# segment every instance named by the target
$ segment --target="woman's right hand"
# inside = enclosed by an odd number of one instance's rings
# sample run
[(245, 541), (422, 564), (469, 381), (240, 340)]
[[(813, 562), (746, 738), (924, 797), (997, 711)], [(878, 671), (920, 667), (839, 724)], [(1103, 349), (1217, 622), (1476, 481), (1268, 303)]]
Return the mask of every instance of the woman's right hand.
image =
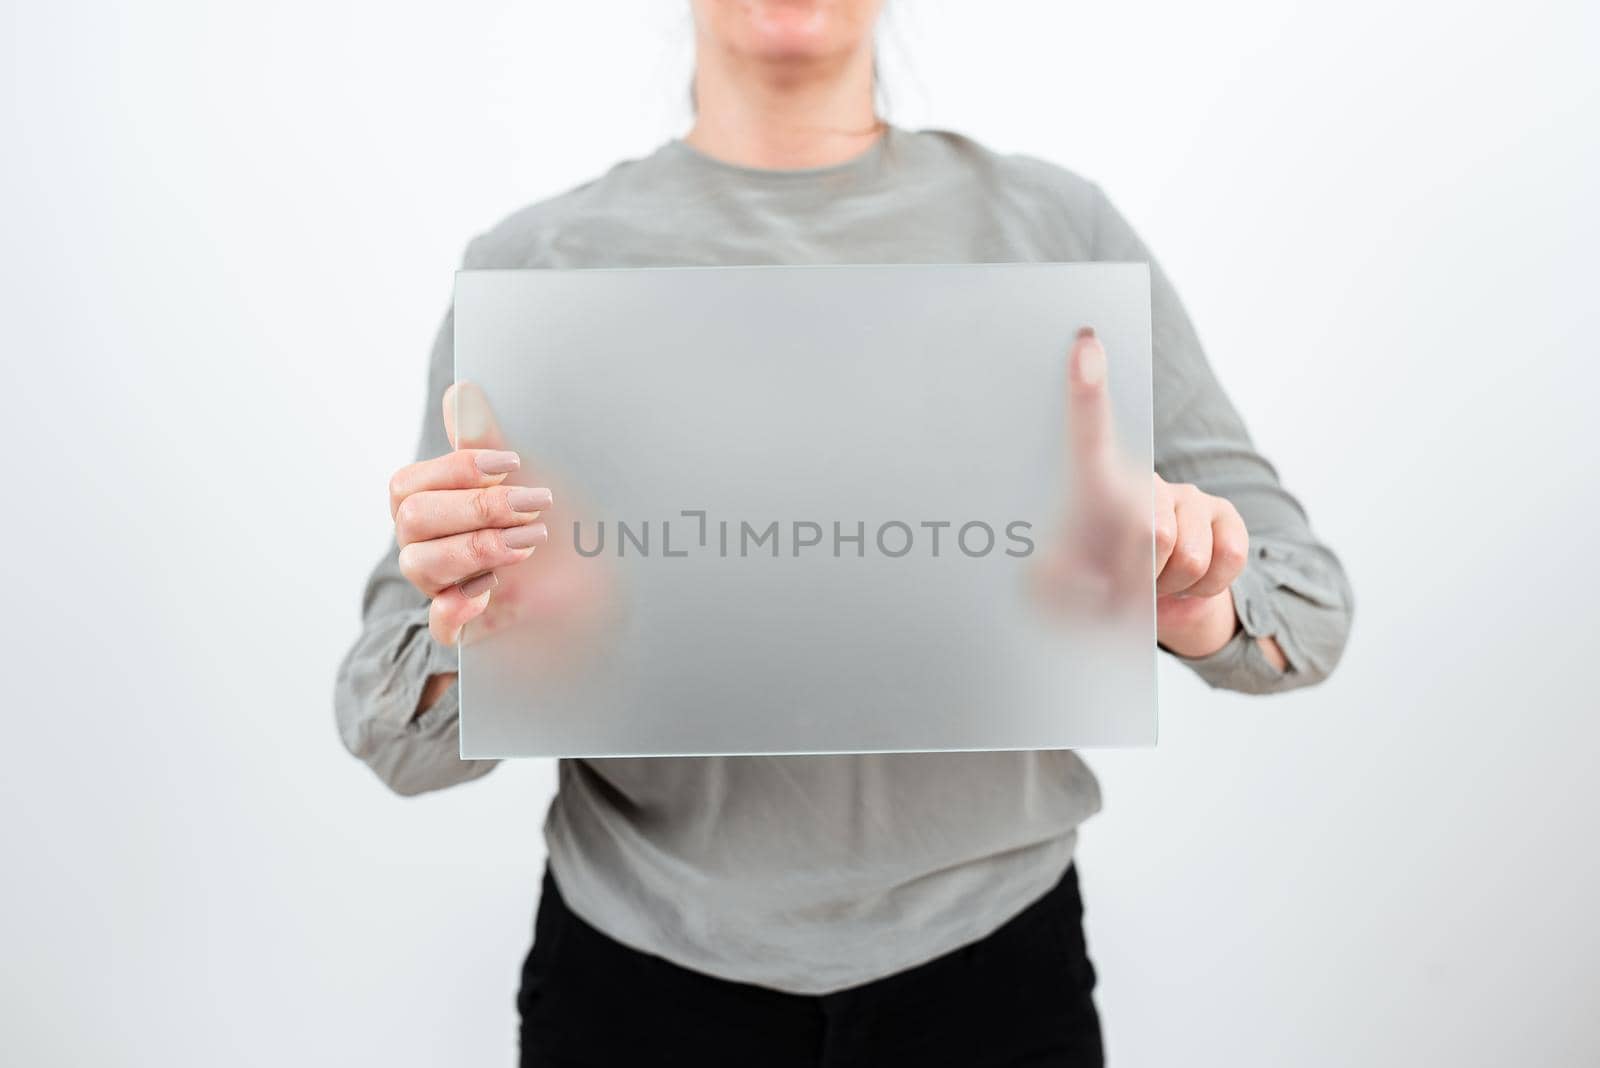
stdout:
[[(549, 539), (548, 529), (539, 516), (553, 503), (550, 489), (503, 485), (521, 463), (516, 453), (498, 448), (458, 448), (450, 453), (406, 466), (395, 473), (388, 486), (402, 575), (431, 600), (429, 615), (430, 634), (444, 645), (455, 645), (465, 624), (485, 612), (499, 580), (495, 570), (522, 562)], [(460, 441), (455, 430), (453, 385), (444, 398), (446, 428), (453, 445)], [(485, 435), (473, 434), (470, 438), (481, 441)]]

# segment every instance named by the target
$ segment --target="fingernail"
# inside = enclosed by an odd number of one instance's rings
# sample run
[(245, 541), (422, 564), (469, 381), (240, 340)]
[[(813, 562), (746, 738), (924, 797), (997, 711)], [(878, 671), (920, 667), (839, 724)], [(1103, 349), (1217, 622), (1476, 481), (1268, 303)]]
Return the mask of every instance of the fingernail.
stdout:
[(517, 487), (510, 490), (507, 495), (508, 504), (513, 511), (521, 513), (537, 512), (547, 508), (553, 503), (553, 495), (548, 488)]
[(487, 572), (459, 584), (459, 588), (462, 594), (469, 599), (475, 598), (499, 586), (499, 577), (493, 572)]
[(1096, 336), (1095, 329), (1091, 326), (1082, 326), (1077, 333), (1077, 339), (1092, 338)]
[(531, 548), (546, 543), (548, 539), (548, 529), (545, 523), (534, 523), (509, 529), (504, 532), (504, 542), (507, 547), (513, 549), (522, 549)]
[(498, 475), (505, 474), (518, 470), (521, 461), (515, 452), (507, 451), (485, 451), (477, 454), (474, 462), (481, 474), (488, 475)]
[(1079, 346), (1077, 365), (1078, 379), (1081, 384), (1088, 386), (1098, 386), (1104, 381), (1106, 373), (1106, 361), (1104, 349), (1091, 333), (1089, 343)]

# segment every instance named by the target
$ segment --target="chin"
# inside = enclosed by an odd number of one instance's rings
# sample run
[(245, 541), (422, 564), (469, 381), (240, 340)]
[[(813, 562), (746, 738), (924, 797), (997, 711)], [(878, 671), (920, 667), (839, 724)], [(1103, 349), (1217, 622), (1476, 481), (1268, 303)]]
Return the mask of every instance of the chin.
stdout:
[(881, 0), (699, 0), (695, 0), (695, 16), (703, 32), (745, 55), (772, 60), (794, 60), (821, 59), (854, 51), (872, 31)]

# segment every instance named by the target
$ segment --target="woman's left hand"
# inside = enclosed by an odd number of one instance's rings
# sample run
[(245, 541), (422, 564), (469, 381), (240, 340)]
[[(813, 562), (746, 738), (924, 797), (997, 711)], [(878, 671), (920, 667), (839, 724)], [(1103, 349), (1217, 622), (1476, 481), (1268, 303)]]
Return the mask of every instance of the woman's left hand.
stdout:
[(1171, 484), (1154, 474), (1154, 531), (1157, 640), (1162, 646), (1177, 654), (1196, 658), (1215, 652), (1234, 636), (1239, 626), (1231, 588), (1247, 560), (1249, 536), (1243, 520), (1230, 501), (1207, 494), (1191, 484)]
[[(1077, 516), (1102, 529), (1088, 533), (1087, 544), (1098, 547), (1104, 574), (1116, 574), (1116, 559), (1128, 559), (1127, 546), (1142, 539), (1140, 532), (1153, 530), (1154, 543), (1157, 641), (1168, 650), (1187, 657), (1202, 657), (1220, 650), (1240, 628), (1231, 587), (1244, 568), (1249, 550), (1249, 533), (1237, 509), (1226, 499), (1205, 493), (1194, 485), (1169, 483), (1153, 472), (1153, 515), (1148, 526), (1143, 519), (1145, 497), (1138, 489), (1139, 476), (1129, 474), (1119, 457), (1113, 431), (1105, 349), (1091, 330), (1085, 329), (1073, 345), (1069, 367), (1069, 462), (1074, 476)], [(1287, 666), (1281, 650), (1272, 638), (1258, 639), (1264, 654), (1281, 671)], [(1134, 533), (1133, 541), (1117, 532)]]

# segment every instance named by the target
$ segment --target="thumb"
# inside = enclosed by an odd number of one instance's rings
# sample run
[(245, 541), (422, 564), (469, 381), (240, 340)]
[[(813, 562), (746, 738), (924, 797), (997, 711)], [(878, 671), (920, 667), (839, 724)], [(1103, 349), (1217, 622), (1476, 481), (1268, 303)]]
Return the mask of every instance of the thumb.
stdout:
[(505, 447), (504, 437), (487, 397), (481, 388), (473, 382), (461, 381), (448, 386), (443, 398), (443, 416), (446, 433), (454, 449), (501, 449)]

